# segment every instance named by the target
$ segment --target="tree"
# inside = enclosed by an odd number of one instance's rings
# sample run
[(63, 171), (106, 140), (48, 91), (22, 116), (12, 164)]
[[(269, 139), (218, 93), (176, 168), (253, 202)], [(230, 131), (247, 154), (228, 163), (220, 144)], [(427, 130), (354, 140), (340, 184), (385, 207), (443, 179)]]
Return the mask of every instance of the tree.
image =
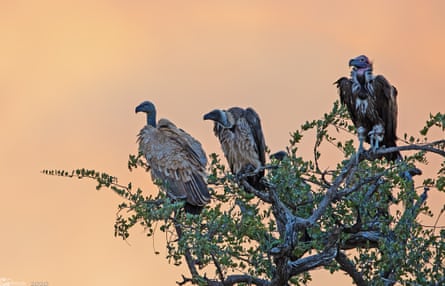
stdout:
[[(428, 141), (426, 136), (432, 127), (445, 131), (445, 114), (431, 115), (420, 133), (423, 140), (404, 134), (404, 145), (356, 154), (353, 137), (344, 135), (355, 133), (345, 109), (335, 102), (331, 111), (318, 120), (307, 122), (292, 134), (283, 159), (272, 158), (270, 164), (264, 167), (267, 171), (265, 192), (255, 189), (244, 180), (251, 174), (236, 176), (227, 171), (218, 154), (212, 154), (208, 180), (213, 202), (199, 216), (182, 212), (183, 202), (172, 201), (161, 191), (155, 196), (148, 196), (140, 189), (134, 190), (131, 184), (118, 185), (117, 178), (95, 170), (79, 169), (73, 171), (43, 170), (44, 174), (68, 177), (87, 178), (97, 181), (97, 189), (109, 188), (123, 198), (115, 223), (115, 235), (127, 240), (134, 225), (140, 225), (146, 229), (147, 236), (152, 236), (158, 230), (166, 233), (167, 259), (175, 265), (185, 262), (190, 272), (177, 284), (216, 285), (302, 285), (311, 280), (311, 270), (324, 266), (332, 272), (345, 271), (357, 285), (443, 285), (445, 281), (445, 228), (437, 225), (440, 217), (445, 211), (445, 203), (439, 213), (433, 213), (428, 198), (429, 192), (445, 192), (445, 140)], [(415, 165), (428, 163), (427, 154), (438, 156), (442, 161), (435, 176), (416, 183), (420, 171)], [(326, 145), (333, 145), (343, 159), (332, 169), (321, 170), (320, 159)], [(313, 158), (306, 160), (297, 153), (303, 137), (315, 133)], [(129, 155), (128, 167), (130, 171), (136, 168), (150, 169), (140, 155)], [(405, 156), (404, 161), (390, 162), (380, 159), (382, 154), (401, 150)], [(418, 218), (423, 215), (429, 216), (437, 221), (433, 226), (422, 225)]]

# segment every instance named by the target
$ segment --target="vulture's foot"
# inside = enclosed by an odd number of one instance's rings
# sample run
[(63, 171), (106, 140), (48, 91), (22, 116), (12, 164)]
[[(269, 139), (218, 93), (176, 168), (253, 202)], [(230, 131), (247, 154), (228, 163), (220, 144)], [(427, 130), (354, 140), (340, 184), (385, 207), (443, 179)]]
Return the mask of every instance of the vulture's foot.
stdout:
[(259, 183), (266, 187), (273, 187), (273, 183), (272, 185), (265, 177), (261, 177), (263, 178), (260, 178)]
[(383, 141), (384, 131), (383, 126), (379, 124), (377, 125), (375, 125), (372, 130), (368, 133), (368, 135), (370, 138), (371, 148), (373, 152), (377, 151), (379, 147), (379, 143), (382, 141)]
[(244, 166), (243, 166), (239, 173), (240, 176), (244, 178), (254, 176), (258, 171), (257, 167), (256, 169), (252, 164), (248, 164)]

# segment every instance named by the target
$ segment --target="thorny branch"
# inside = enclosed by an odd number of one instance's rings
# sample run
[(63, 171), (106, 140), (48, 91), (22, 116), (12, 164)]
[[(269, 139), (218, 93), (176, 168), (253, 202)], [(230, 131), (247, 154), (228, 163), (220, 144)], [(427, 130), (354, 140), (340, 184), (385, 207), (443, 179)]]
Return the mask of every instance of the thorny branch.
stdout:
[[(357, 248), (377, 248), (382, 241), (393, 241), (394, 237), (386, 236), (378, 229), (363, 229), (359, 222), (353, 232), (348, 233), (347, 238), (342, 238), (341, 234), (347, 231), (347, 228), (341, 227), (326, 231), (326, 244), (322, 252), (310, 255), (293, 256), (292, 251), (299, 246), (299, 234), (318, 223), (332, 203), (341, 200), (345, 197), (358, 191), (366, 184), (370, 186), (364, 197), (370, 198), (382, 183), (382, 178), (386, 175), (385, 171), (364, 178), (349, 187), (352, 176), (357, 170), (359, 162), (366, 159), (372, 160), (385, 154), (397, 151), (423, 151), (437, 154), (445, 158), (445, 140), (439, 140), (428, 144), (410, 145), (386, 148), (382, 148), (374, 152), (370, 151), (362, 152), (357, 161), (356, 154), (352, 156), (332, 182), (327, 182), (326, 173), (319, 173), (322, 182), (320, 186), (327, 189), (317, 206), (308, 217), (299, 217), (280, 200), (275, 185), (265, 182), (266, 190), (262, 191), (256, 189), (247, 183), (246, 177), (258, 173), (261, 169), (237, 178), (240, 185), (264, 202), (271, 205), (279, 236), (280, 245), (271, 247), (268, 254), (273, 257), (274, 267), (274, 276), (269, 280), (246, 274), (237, 274), (227, 275), (219, 262), (217, 255), (211, 254), (214, 265), (217, 269), (218, 279), (208, 279), (205, 274), (201, 274), (196, 261), (189, 248), (183, 249), (186, 263), (192, 277), (188, 278), (183, 275), (183, 280), (177, 285), (194, 284), (205, 282), (209, 286), (229, 286), (244, 283), (251, 285), (265, 286), (286, 285), (289, 278), (300, 273), (322, 266), (330, 265), (334, 260), (340, 265), (341, 269), (348, 273), (358, 286), (367, 285), (367, 283), (352, 261), (348, 259), (344, 251)], [(399, 221), (393, 228), (392, 233), (396, 233), (402, 228), (409, 228), (418, 215), (422, 205), (427, 200), (427, 188), (416, 202), (406, 208)], [(78, 170), (71, 173), (62, 173), (61, 176), (81, 178), (85, 177), (97, 180), (102, 185), (112, 188), (120, 189), (132, 195), (131, 187), (118, 184), (115, 177), (100, 177), (99, 173), (82, 172), (85, 170)], [(397, 265), (395, 261), (381, 276), (381, 280), (390, 286), (395, 283), (393, 273)], [(184, 226), (174, 221), (173, 223), (178, 239), (183, 238)], [(157, 206), (161, 204), (164, 200), (153, 200), (144, 203)], [(56, 171), (42, 171), (47, 175), (61, 175)], [(275, 166), (265, 166), (261, 170), (277, 168)], [(214, 236), (209, 231), (210, 239)], [(349, 186), (344, 188), (340, 186)]]

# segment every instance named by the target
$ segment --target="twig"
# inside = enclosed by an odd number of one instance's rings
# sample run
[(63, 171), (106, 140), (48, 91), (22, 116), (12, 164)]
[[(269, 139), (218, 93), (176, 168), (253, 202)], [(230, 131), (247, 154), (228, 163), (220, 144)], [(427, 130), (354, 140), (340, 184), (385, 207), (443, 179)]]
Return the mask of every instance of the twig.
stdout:
[(439, 229), (445, 229), (445, 226), (430, 225), (425, 225), (421, 224), (422, 227), (430, 228)]
[(435, 230), (438, 228), (444, 228), (442, 227), (438, 227), (437, 225), (441, 216), (444, 212), (445, 211), (445, 207), (443, 207), (440, 212), (434, 224), (433, 228), (433, 232), (435, 235)]
[(393, 147), (383, 148), (379, 149), (374, 152), (366, 152), (367, 156), (374, 157), (369, 153), (373, 153), (376, 155), (381, 155), (398, 151), (407, 151), (416, 150), (425, 151), (433, 153), (443, 156), (441, 157), (445, 157), (445, 151), (437, 148), (431, 147), (438, 145), (445, 144), (445, 140), (439, 140), (434, 142), (422, 145), (411, 144), (411, 145)]
[(185, 277), (186, 276), (182, 275), (181, 274), (183, 281), (179, 282), (180, 281), (175, 282), (179, 285), (184, 285), (188, 283), (193, 283), (193, 279)]
[(212, 251), (211, 256), (217, 270), (219, 276), (219, 280), (220, 278), (221, 282), (224, 282), (225, 281), (224, 274), (222, 270), (221, 266), (218, 261), (215, 257), (213, 252)]

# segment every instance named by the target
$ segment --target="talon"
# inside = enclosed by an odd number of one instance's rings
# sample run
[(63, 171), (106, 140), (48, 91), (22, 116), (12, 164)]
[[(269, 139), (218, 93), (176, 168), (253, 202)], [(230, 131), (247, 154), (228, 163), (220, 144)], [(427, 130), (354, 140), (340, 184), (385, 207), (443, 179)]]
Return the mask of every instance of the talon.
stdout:
[(379, 140), (380, 142), (378, 135), (373, 132), (371, 133), (370, 131), (369, 138), (370, 136), (371, 149), (373, 152), (377, 151), (377, 150), (379, 147)]
[(379, 144), (382, 140), (383, 142), (384, 130), (382, 126), (383, 125), (377, 124), (379, 125), (375, 125), (372, 130), (368, 133), (368, 135), (370, 139), (371, 149), (373, 152), (377, 151), (378, 148), (379, 150)]

